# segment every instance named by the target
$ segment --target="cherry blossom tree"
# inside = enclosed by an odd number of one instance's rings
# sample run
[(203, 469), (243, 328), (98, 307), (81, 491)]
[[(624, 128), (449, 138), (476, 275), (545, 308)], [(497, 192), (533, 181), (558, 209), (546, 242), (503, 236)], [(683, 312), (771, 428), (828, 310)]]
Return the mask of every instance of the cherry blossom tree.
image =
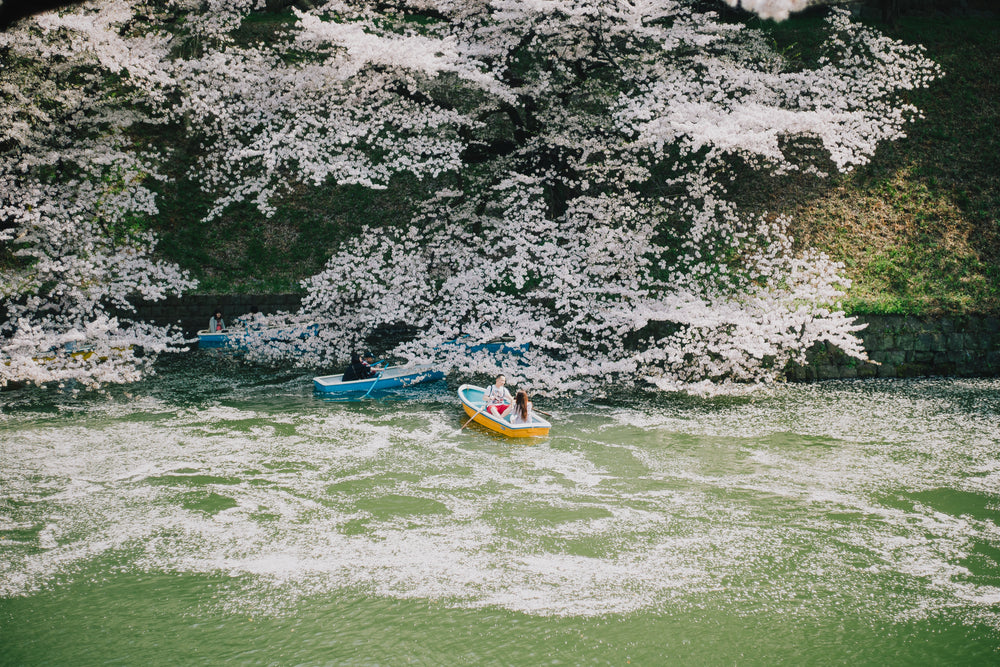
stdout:
[[(846, 11), (831, 11), (824, 54), (811, 69), (787, 64), (764, 35), (685, 3), (491, 1), (435, 3), (373, 22), (370, 8), (337, 5), (325, 15), (299, 13), (298, 44), (308, 44), (328, 72), (349, 73), (344, 82), (354, 91), (364, 84), (407, 108), (409, 127), (454, 147), (418, 154), (422, 169), (459, 169), (456, 187), (428, 201), (425, 214), (408, 227), (372, 230), (332, 258), (326, 271), (306, 282), (309, 292), (300, 317), (324, 323), (323, 334), (305, 363), (329, 363), (390, 321), (413, 323), (422, 334), (392, 351), (417, 360), (435, 359), (468, 372), (505, 370), (539, 388), (580, 390), (648, 382), (664, 389), (704, 389), (735, 381), (770, 382), (817, 341), (830, 343), (864, 359), (853, 321), (835, 306), (845, 284), (838, 266), (819, 253), (795, 253), (784, 218), (748, 219), (726, 198), (725, 179), (737, 162), (767, 172), (849, 170), (869, 159), (879, 142), (902, 136), (902, 128), (918, 111), (900, 100), (899, 92), (925, 85), (938, 71), (916, 48), (901, 45), (851, 21)], [(478, 342), (505, 333), (531, 348), (511, 359), (445, 344), (463, 334)], [(354, 164), (384, 183), (392, 172), (354, 159)], [(435, 122), (417, 126), (408, 116), (420, 110)], [(794, 9), (797, 3), (757, 3), (760, 7)], [(413, 29), (412, 15), (427, 18)], [(295, 141), (316, 146), (306, 134)]]
[(3, 67), (0, 72), (0, 240), (3, 244), (3, 281), (0, 292), (0, 387), (12, 381), (61, 384), (74, 380), (87, 387), (139, 379), (160, 351), (185, 348), (181, 332), (133, 320), (134, 298), (154, 301), (194, 285), (175, 265), (154, 259), (155, 240), (144, 221), (156, 214), (155, 198), (147, 183), (158, 176), (159, 151), (140, 151), (129, 136), (134, 125), (155, 120), (147, 114), (149, 90), (131, 84), (127, 71), (166, 81), (159, 72), (164, 39), (148, 35), (132, 41), (120, 37), (120, 24), (134, 15), (123, 3), (111, 3), (86, 15), (43, 14), (0, 35)]
[[(787, 62), (766, 35), (739, 22), (722, 20), (706, 3), (683, 0), (398, 0), (392, 3), (337, 0), (294, 8), (267, 41), (237, 41), (232, 31), (266, 2), (116, 1), (36, 21), (36, 32), (61, 31), (63, 47), (90, 59), (99, 72), (117, 74), (140, 99), (145, 121), (180, 126), (201, 150), (189, 175), (215, 198), (206, 218), (224, 215), (234, 202), (251, 202), (266, 216), (293, 187), (337, 183), (382, 188), (402, 172), (448, 184), (429, 196), (413, 221), (389, 221), (336, 251), (325, 271), (307, 281), (303, 311), (271, 319), (273, 328), (320, 323), (322, 335), (286, 346), (250, 346), (252, 359), (292, 358), (305, 365), (333, 364), (388, 323), (405, 322), (419, 333), (389, 352), (416, 360), (433, 359), (464, 372), (508, 370), (539, 388), (573, 390), (641, 383), (671, 389), (772, 380), (816, 342), (830, 342), (863, 359), (854, 323), (835, 306), (845, 283), (828, 257), (795, 250), (782, 216), (746, 217), (729, 201), (725, 185), (737, 167), (756, 169), (757, 177), (798, 169), (821, 178), (829, 169), (848, 170), (867, 161), (880, 142), (897, 138), (918, 111), (901, 100), (901, 92), (927, 84), (939, 71), (921, 52), (852, 22), (846, 11), (830, 10), (823, 55), (809, 67)], [(141, 209), (140, 182), (155, 175), (156, 156), (136, 154), (110, 162), (101, 182), (133, 195), (116, 199), (124, 216)], [(528, 351), (508, 359), (446, 343), (459, 336), (480, 342), (507, 333)], [(742, 0), (743, 7), (775, 19), (804, 7), (802, 0)], [(123, 134), (104, 111), (87, 110), (104, 143)], [(102, 221), (102, 195), (79, 203)], [(158, 285), (183, 288), (184, 276), (163, 273)]]

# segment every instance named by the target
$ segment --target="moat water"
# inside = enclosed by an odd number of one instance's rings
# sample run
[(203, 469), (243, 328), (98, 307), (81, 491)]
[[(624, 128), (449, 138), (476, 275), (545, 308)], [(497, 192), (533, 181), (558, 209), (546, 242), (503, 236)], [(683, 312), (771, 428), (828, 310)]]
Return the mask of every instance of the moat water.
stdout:
[(263, 369), (204, 352), (163, 360), (155, 377), (141, 383), (90, 394), (25, 388), (0, 394), (0, 665), (168, 664), (535, 665), (1000, 664), (1000, 379), (865, 381), (780, 386), (749, 397), (703, 399), (645, 394), (597, 404), (537, 397), (535, 406), (552, 414), (551, 436), (527, 441), (508, 440), (469, 425), (448, 381), (359, 401), (324, 401), (312, 395), (311, 373)]

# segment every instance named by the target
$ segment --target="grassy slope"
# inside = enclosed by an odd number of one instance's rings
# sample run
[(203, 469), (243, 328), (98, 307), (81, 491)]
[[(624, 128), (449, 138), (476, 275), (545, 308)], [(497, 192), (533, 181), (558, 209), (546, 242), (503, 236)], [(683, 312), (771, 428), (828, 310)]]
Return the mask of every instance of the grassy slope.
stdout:
[[(895, 37), (907, 43), (921, 43), (946, 74), (928, 89), (912, 92), (908, 97), (925, 115), (907, 128), (907, 138), (883, 145), (869, 164), (851, 173), (817, 182), (795, 177), (775, 179), (771, 186), (744, 197), (751, 206), (794, 216), (794, 234), (802, 245), (820, 248), (846, 265), (846, 275), (854, 281), (844, 306), (851, 312), (927, 314), (958, 312), (1000, 313), (1000, 307), (1000, 101), (1000, 21), (993, 19), (911, 19), (903, 19)], [(775, 34), (779, 42), (808, 48), (811, 19), (779, 25)]]
[[(926, 115), (911, 126), (908, 138), (882, 147), (870, 164), (850, 174), (819, 180), (792, 176), (765, 181), (747, 178), (734, 194), (746, 209), (788, 214), (794, 217), (794, 234), (801, 244), (820, 248), (846, 264), (846, 273), (854, 282), (845, 306), (852, 312), (1000, 312), (1000, 146), (998, 140), (1000, 20), (903, 19), (896, 37), (908, 43), (922, 43), (947, 74), (928, 90), (914, 92), (910, 98)], [(257, 292), (297, 290), (297, 281), (319, 271), (340, 241), (356, 233), (363, 224), (404, 223), (412, 214), (414, 197), (434, 185), (401, 178), (387, 191), (370, 191), (355, 187), (302, 188), (280, 206), (276, 215), (266, 220), (250, 207), (233, 208), (218, 223), (198, 223), (205, 210), (205, 198), (186, 182), (176, 183), (163, 193), (159, 223), (162, 253), (192, 271), (201, 281), (200, 292)], [(806, 52), (815, 40), (817, 19), (805, 18), (773, 26), (778, 44)]]

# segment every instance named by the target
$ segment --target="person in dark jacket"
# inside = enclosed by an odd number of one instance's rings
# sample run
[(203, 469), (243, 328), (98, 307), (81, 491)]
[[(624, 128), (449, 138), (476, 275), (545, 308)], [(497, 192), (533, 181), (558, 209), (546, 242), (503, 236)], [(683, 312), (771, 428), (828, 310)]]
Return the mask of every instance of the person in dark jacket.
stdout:
[[(350, 365), (344, 370), (342, 381), (345, 382), (370, 378), (377, 374), (371, 367), (368, 361), (362, 360), (359, 354), (355, 352), (351, 356), (351, 360)], [(366, 353), (366, 358), (371, 359), (371, 355)]]

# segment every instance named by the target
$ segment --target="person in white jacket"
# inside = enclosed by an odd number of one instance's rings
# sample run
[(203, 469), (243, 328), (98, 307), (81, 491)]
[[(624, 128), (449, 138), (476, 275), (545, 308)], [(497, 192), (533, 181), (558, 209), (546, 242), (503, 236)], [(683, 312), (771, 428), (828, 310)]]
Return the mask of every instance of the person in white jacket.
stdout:
[(210, 319), (208, 330), (213, 333), (221, 332), (226, 328), (221, 309), (216, 309), (213, 315)]

